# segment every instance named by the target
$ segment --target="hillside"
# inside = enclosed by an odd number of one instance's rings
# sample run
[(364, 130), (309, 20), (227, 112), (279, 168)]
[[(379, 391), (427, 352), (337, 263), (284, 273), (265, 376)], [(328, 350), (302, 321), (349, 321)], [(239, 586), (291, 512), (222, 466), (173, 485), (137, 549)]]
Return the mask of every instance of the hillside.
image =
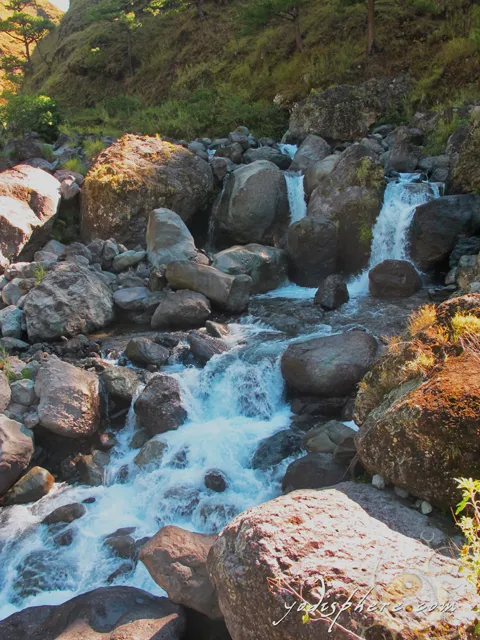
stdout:
[[(46, 17), (55, 22), (60, 22), (63, 12), (47, 0), (38, 0), (36, 8), (28, 8), (24, 11), (27, 13), (31, 12), (35, 15)], [(0, 57), (7, 56), (22, 56), (22, 44), (12, 39), (8, 34), (0, 32)], [(0, 20), (6, 19), (10, 13), (5, 7), (3, 1), (0, 5)], [(0, 93), (4, 88), (1, 70), (0, 72)]]

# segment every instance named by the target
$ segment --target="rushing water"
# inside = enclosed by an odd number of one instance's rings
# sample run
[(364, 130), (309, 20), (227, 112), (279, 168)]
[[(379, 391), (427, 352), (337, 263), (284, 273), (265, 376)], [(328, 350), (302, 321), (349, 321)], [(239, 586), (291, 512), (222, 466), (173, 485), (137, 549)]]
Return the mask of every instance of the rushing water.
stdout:
[(383, 205), (372, 232), (371, 256), (368, 268), (349, 284), (349, 292), (351, 296), (364, 295), (368, 293), (368, 271), (378, 264), (388, 259), (409, 260), (408, 232), (416, 207), (440, 196), (442, 184), (422, 182), (418, 173), (411, 174), (400, 174), (398, 178), (390, 181), (386, 187)]
[(303, 173), (287, 172), (285, 174), (290, 212), (290, 224), (297, 222), (306, 216), (307, 212), (307, 206), (304, 193), (304, 177)]

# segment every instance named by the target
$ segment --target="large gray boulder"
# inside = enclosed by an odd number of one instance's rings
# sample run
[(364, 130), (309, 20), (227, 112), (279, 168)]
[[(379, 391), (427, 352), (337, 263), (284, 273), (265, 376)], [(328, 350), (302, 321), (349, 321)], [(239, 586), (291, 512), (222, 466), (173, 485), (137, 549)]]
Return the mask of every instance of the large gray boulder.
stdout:
[(166, 598), (154, 596), (139, 589), (123, 586), (100, 588), (80, 595), (60, 605), (50, 605), (31, 607), (14, 614), (0, 622), (0, 637), (4, 640), (16, 640), (27, 637), (31, 640), (123, 640), (181, 640), (184, 636), (186, 625), (185, 613), (183, 609)]
[(137, 373), (130, 368), (117, 366), (110, 366), (102, 372), (100, 378), (109, 397), (113, 399), (115, 403), (124, 406), (129, 406), (136, 393), (139, 383), (139, 377)]
[(23, 256), (28, 259), (32, 258), (35, 251), (40, 248), (48, 240), (58, 209), (60, 201), (60, 182), (50, 174), (43, 170), (26, 165), (19, 165), (0, 174), (0, 250), (8, 259), (13, 260), (23, 251)]
[(82, 333), (87, 334), (107, 325), (114, 320), (113, 299), (111, 290), (95, 273), (86, 268), (73, 263), (58, 264), (44, 277), (42, 281), (27, 294), (24, 305), (28, 335), (31, 342), (56, 339), (64, 336), (71, 337)]
[(326, 157), (322, 160), (310, 165), (305, 172), (304, 181), (304, 191), (308, 202), (312, 193), (324, 177), (332, 173), (340, 157), (340, 154), (334, 154)]
[(288, 265), (286, 252), (282, 250), (257, 244), (250, 244), (243, 246), (235, 246), (220, 252), (215, 255), (213, 266), (223, 272), (232, 275), (246, 274), (252, 278), (252, 293), (263, 293), (276, 288), (284, 282), (287, 276)]
[(252, 279), (246, 275), (233, 276), (222, 272), (214, 267), (183, 261), (169, 263), (166, 273), (167, 281), (173, 289), (186, 289), (200, 293), (210, 300), (215, 305), (230, 312), (241, 312), (247, 308), (252, 285)]
[(10, 419), (0, 413), (0, 496), (4, 495), (20, 477), (27, 468), (29, 464), (34, 451), (33, 436), (23, 425), (16, 421)]
[(267, 146), (263, 146), (256, 149), (250, 149), (243, 154), (243, 160), (246, 165), (257, 161), (264, 160), (271, 162), (278, 166), (282, 170), (286, 170), (290, 167), (292, 160), (289, 155), (283, 153), (278, 149)]
[(344, 304), (349, 301), (349, 295), (347, 286), (343, 277), (339, 275), (330, 275), (321, 283), (315, 295), (314, 304), (320, 305), (324, 310), (329, 311), (339, 308)]
[(203, 294), (192, 291), (184, 290), (180, 290), (175, 292), (169, 292), (155, 310), (151, 322), (152, 329), (176, 328), (181, 329), (186, 329), (195, 328), (203, 326), (210, 316), (211, 312), (210, 304), (208, 300)]
[(107, 239), (113, 237), (118, 241), (132, 247), (144, 243), (148, 212), (159, 207), (166, 207), (176, 212), (186, 222), (204, 207), (213, 189), (213, 176), (208, 163), (181, 146), (175, 145), (154, 137), (126, 134), (100, 154), (87, 175), (82, 188), (81, 231), (84, 240), (89, 241), (98, 238)]
[(175, 526), (166, 526), (161, 529), (141, 548), (139, 557), (146, 567), (155, 582), (165, 590), (172, 601), (195, 610), (213, 619), (220, 619), (222, 615), (219, 609), (217, 596), (208, 575), (207, 568), (207, 559), (209, 551), (217, 536), (190, 532)]
[(415, 211), (409, 233), (410, 247), (410, 253), (413, 261), (421, 269), (427, 271), (444, 265), (458, 240), (462, 237), (480, 234), (480, 195), (472, 195), (445, 196), (431, 201), (418, 207)]
[[(359, 637), (362, 629), (372, 630), (371, 638), (400, 638), (429, 637), (434, 629), (448, 629), (448, 637), (457, 638), (474, 622), (479, 601), (475, 588), (460, 571), (460, 561), (434, 549), (448, 545), (448, 537), (423, 515), (370, 486), (347, 482), (328, 489), (296, 491), (241, 513), (224, 528), (210, 551), (207, 566), (218, 595), (220, 607), (232, 640), (321, 640)], [(309, 622), (304, 624), (305, 610), (296, 592), (313, 605), (321, 603)], [(419, 603), (437, 605), (418, 611)], [(326, 595), (321, 595), (323, 578)]]
[(286, 493), (300, 489), (317, 489), (337, 484), (348, 477), (348, 461), (343, 462), (334, 459), (332, 453), (318, 452), (316, 453), (310, 453), (292, 462), (288, 467), (282, 482), (282, 491)]
[(334, 222), (321, 217), (308, 216), (293, 224), (288, 229), (286, 249), (289, 260), (289, 274), (292, 281), (302, 286), (317, 287), (325, 277), (334, 273), (336, 269), (337, 257), (337, 230)]
[(290, 166), (290, 171), (299, 172), (299, 171), (304, 172), (312, 165), (325, 159), (330, 153), (331, 149), (329, 144), (322, 138), (318, 136), (310, 134), (303, 141), (296, 152), (291, 165)]
[(282, 357), (281, 364), (282, 374), (289, 388), (297, 392), (308, 394), (323, 398), (346, 396), (353, 392), (360, 381), (373, 364), (377, 353), (377, 342), (371, 335), (361, 330), (353, 330), (346, 333), (312, 339), (292, 344), (287, 348)]
[(390, 147), (387, 155), (387, 159), (385, 168), (387, 172), (411, 173), (416, 169), (422, 154), (422, 150), (419, 145), (423, 142), (423, 135), (417, 130), (402, 126), (397, 128), (387, 136), (386, 142)]
[(254, 243), (278, 245), (288, 225), (289, 207), (285, 177), (281, 170), (271, 162), (261, 160), (241, 167), (227, 177), (222, 192), (217, 199), (212, 213), (216, 234), (223, 245)]
[(374, 297), (388, 299), (409, 297), (421, 289), (422, 281), (420, 276), (415, 268), (410, 262), (403, 260), (385, 260), (377, 265), (369, 271), (369, 291)]
[(78, 368), (51, 355), (39, 371), (35, 383), (35, 393), (39, 397), (38, 414), (41, 425), (56, 434), (71, 438), (81, 438), (90, 436), (98, 430), (100, 422), (100, 394), (98, 377), (93, 373)]
[(195, 257), (197, 252), (193, 237), (181, 217), (171, 210), (164, 208), (154, 209), (149, 215), (146, 234), (147, 251), (149, 261), (155, 266), (166, 265), (172, 261), (181, 260), (189, 260)]
[(162, 366), (167, 363), (169, 356), (169, 351), (163, 346), (146, 337), (134, 337), (126, 344), (125, 354), (131, 361), (144, 366), (149, 364), (157, 366)]
[(137, 425), (145, 430), (152, 436), (171, 430), (175, 430), (183, 424), (187, 416), (186, 412), (181, 403), (180, 387), (176, 379), (164, 374), (158, 374), (151, 378), (136, 401), (134, 407), (137, 418)]

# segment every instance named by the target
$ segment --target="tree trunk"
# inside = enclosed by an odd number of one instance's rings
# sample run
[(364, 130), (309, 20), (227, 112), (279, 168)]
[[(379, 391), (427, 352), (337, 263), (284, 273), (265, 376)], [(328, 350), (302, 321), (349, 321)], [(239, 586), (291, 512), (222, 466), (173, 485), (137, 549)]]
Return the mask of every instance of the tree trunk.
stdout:
[(300, 12), (298, 8), (295, 8), (294, 12), (293, 12), (295, 31), (296, 47), (298, 51), (303, 52), (303, 43), (301, 31), (300, 20)]
[(368, 28), (367, 51), (367, 55), (371, 55), (374, 51), (375, 47), (375, 0), (368, 0)]
[(30, 48), (30, 44), (28, 40), (24, 39), (25, 50), (27, 62), (27, 67), (29, 71), (33, 71), (33, 65), (31, 59)]

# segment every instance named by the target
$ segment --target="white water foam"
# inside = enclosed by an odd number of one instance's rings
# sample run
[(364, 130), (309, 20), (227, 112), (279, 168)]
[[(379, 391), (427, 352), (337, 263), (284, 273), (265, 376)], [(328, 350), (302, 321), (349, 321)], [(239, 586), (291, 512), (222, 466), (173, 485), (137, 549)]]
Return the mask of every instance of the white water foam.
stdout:
[(300, 172), (286, 172), (285, 174), (290, 212), (290, 224), (297, 222), (307, 215), (307, 205), (305, 200), (304, 187), (304, 175)]
[(292, 159), (293, 159), (295, 155), (298, 150), (298, 146), (294, 144), (279, 144), (279, 149), (280, 147), (281, 152), (287, 155)]
[(384, 202), (372, 233), (371, 255), (368, 268), (348, 284), (349, 293), (351, 297), (368, 294), (368, 272), (376, 265), (388, 259), (409, 260), (408, 232), (415, 210), (418, 206), (439, 197), (442, 185), (434, 183), (420, 182), (418, 173), (411, 174), (400, 174), (398, 178), (389, 182), (385, 191)]

